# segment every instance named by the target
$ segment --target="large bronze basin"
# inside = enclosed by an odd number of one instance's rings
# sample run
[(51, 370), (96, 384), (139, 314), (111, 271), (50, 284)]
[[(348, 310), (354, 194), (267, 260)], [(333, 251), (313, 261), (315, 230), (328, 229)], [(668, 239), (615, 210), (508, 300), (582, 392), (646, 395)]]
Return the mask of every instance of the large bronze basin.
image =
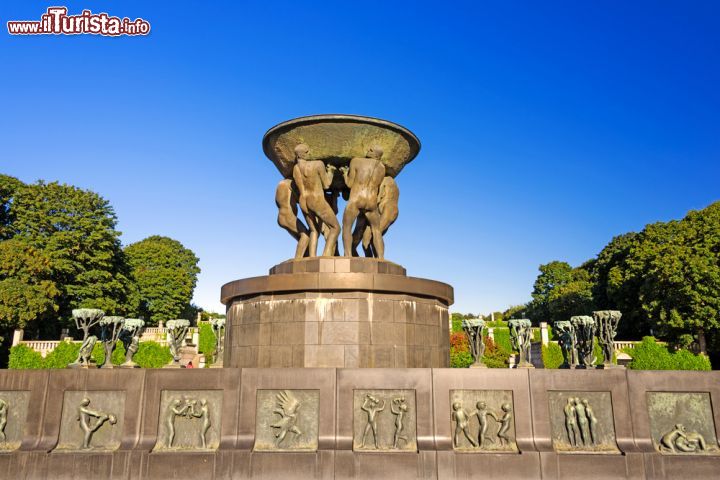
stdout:
[(370, 145), (380, 145), (384, 152), (382, 160), (386, 167), (386, 174), (395, 177), (407, 163), (413, 160), (420, 150), (420, 143), (417, 137), (406, 128), (388, 121), (370, 117), (339, 114), (327, 114), (301, 117), (278, 124), (267, 131), (263, 139), (263, 149), (265, 154), (276, 166), (285, 178), (290, 178), (295, 161), (294, 148), (302, 142), (310, 147), (310, 159), (322, 160), (337, 166), (346, 165), (352, 157), (364, 157)]

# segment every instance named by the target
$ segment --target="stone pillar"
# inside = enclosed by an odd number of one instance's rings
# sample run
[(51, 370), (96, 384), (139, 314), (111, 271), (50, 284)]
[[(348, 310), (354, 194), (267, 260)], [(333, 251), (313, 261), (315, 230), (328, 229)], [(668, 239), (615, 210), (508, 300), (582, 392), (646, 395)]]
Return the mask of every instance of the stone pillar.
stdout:
[(453, 288), (444, 283), (407, 276), (404, 268), (390, 262), (371, 258), (313, 257), (288, 261), (273, 267), (268, 276), (239, 280), (223, 285), (221, 293), (222, 302), (228, 305), (223, 364), (227, 368), (320, 367), (340, 368), (449, 368), (449, 330), (448, 307), (453, 301)]
[(23, 341), (24, 334), (24, 330), (22, 329), (15, 329), (13, 335), (12, 346), (15, 346), (19, 344)]
[(494, 327), (488, 327), (487, 330), (487, 336), (490, 340), (494, 342)]
[(193, 345), (199, 346), (199, 329), (194, 329), (193, 333), (192, 334), (192, 339), (191, 341)]
[(541, 342), (542, 346), (547, 346), (549, 343), (549, 335), (547, 322), (540, 322), (541, 338)]

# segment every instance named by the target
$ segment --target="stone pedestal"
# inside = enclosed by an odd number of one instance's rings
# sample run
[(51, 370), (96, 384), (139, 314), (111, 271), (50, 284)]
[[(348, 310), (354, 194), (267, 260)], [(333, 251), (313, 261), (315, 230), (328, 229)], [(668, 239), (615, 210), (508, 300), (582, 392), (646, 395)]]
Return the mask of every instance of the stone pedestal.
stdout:
[(453, 288), (445, 283), (406, 276), (405, 268), (391, 262), (368, 258), (318, 257), (284, 262), (272, 268), (269, 275), (233, 281), (223, 286), (221, 298), (227, 309), (224, 366), (233, 367), (449, 367), (448, 307), (453, 301)]

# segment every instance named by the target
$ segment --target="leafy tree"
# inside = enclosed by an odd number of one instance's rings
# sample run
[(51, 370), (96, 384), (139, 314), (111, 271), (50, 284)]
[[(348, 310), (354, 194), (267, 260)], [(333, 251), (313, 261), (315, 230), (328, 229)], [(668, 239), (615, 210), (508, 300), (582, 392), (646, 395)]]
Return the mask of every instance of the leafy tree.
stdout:
[[(115, 229), (116, 221), (115, 213), (107, 201), (94, 192), (56, 183), (45, 183), (41, 181), (36, 184), (21, 186), (15, 193), (12, 203), (12, 222), (9, 228), (10, 234), (42, 252), (49, 259), (52, 266), (52, 279), (60, 291), (58, 299), (58, 314), (69, 327), (72, 308), (93, 307), (117, 314), (126, 314), (130, 308), (130, 294), (132, 289), (119, 241), (120, 232)], [(56, 330), (61, 326), (55, 323)]]
[(59, 307), (57, 302), (60, 292), (53, 280), (53, 270), (50, 258), (42, 251), (35, 248), (20, 238), (15, 238), (7, 240), (0, 241), (0, 336), (7, 339), (11, 331), (16, 328), (25, 328), (28, 323), (41, 319), (45, 319), (55, 314)]
[(593, 302), (592, 291), (593, 283), (589, 272), (583, 268), (572, 269), (571, 280), (566, 283), (558, 285), (549, 292), (548, 299), (548, 307), (549, 315), (546, 319), (550, 322), (569, 319), (571, 316), (581, 314), (589, 314), (593, 309)]
[(12, 235), (9, 228), (13, 217), (12, 204), (16, 191), (24, 184), (16, 178), (0, 174), (0, 240), (8, 238)]
[(529, 309), (529, 304), (523, 304), (521, 305), (515, 305), (510, 307), (502, 313), (502, 320), (505, 321), (515, 318), (525, 318), (527, 313)]
[(672, 342), (677, 342), (683, 334), (702, 332), (717, 332), (720, 328), (720, 202), (716, 202), (703, 210), (690, 212), (682, 221), (648, 225), (643, 232), (643, 240), (631, 253), (631, 266), (635, 274), (643, 278), (639, 291), (642, 308), (647, 317), (657, 328), (658, 333)]
[(593, 282), (587, 264), (577, 268), (572, 267), (566, 262), (554, 261), (539, 267), (540, 273), (535, 282), (532, 294), (533, 299), (528, 308), (528, 316), (537, 322), (543, 321), (552, 322), (566, 320), (573, 315), (588, 314), (592, 309), (594, 303), (592, 293)]
[(531, 310), (534, 318), (543, 321), (547, 321), (550, 317), (550, 297), (553, 290), (570, 282), (572, 278), (572, 268), (567, 262), (555, 261), (546, 264), (540, 265), (539, 269), (540, 273), (535, 281), (532, 294)]
[(125, 253), (137, 286), (136, 294), (138, 307), (137, 315), (156, 324), (158, 321), (178, 318), (183, 311), (189, 307), (199, 272), (198, 259), (192, 251), (186, 248), (178, 241), (163, 236), (152, 236), (139, 242), (126, 246)]
[(650, 327), (647, 317), (639, 307), (639, 290), (643, 279), (636, 269), (630, 269), (630, 253), (642, 240), (642, 234), (632, 232), (615, 237), (598, 255), (592, 269), (594, 279), (593, 292), (593, 297), (598, 309), (615, 309), (623, 311), (623, 320), (619, 323), (618, 338), (638, 338), (649, 331)]

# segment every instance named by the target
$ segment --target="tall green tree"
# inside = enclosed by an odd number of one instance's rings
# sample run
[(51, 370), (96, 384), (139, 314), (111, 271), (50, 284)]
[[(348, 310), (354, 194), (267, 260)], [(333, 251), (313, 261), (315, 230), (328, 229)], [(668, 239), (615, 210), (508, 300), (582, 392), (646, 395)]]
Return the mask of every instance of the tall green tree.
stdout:
[(127, 246), (125, 252), (137, 289), (138, 315), (154, 323), (176, 318), (184, 311), (189, 311), (190, 303), (200, 270), (196, 255), (176, 240), (161, 236), (153, 236)]
[(14, 177), (0, 174), (0, 240), (1, 240), (11, 237), (11, 233), (10, 224), (11, 226), (13, 216), (12, 205), (14, 197), (18, 189), (23, 186), (23, 183)]
[(539, 269), (540, 273), (535, 281), (532, 295), (533, 299), (528, 306), (527, 315), (535, 322), (547, 321), (552, 322), (569, 319), (569, 316), (589, 314), (593, 307), (592, 287), (593, 283), (588, 264), (575, 268), (571, 267), (567, 262), (553, 261), (547, 264), (540, 265)]
[(640, 338), (650, 333), (651, 326), (648, 318), (640, 307), (640, 287), (644, 280), (641, 269), (632, 267), (631, 253), (639, 246), (643, 238), (642, 233), (630, 232), (613, 238), (598, 255), (592, 267), (592, 274), (594, 279), (593, 296), (598, 309), (616, 309), (623, 312), (623, 318), (619, 325), (618, 338)]
[(16, 328), (25, 328), (28, 323), (36, 322), (40, 319), (47, 319), (54, 315), (59, 308), (57, 301), (60, 292), (53, 280), (53, 271), (50, 258), (42, 252), (21, 239), (14, 238), (8, 240), (0, 241), (0, 335), (5, 339), (9, 338), (9, 334)]
[(643, 279), (639, 289), (639, 299), (643, 311), (652, 324), (656, 326), (659, 335), (675, 343), (687, 344), (693, 335), (700, 333), (717, 333), (720, 329), (720, 202), (716, 202), (703, 210), (690, 212), (685, 218), (679, 221), (649, 225), (643, 230), (643, 239), (631, 252), (629, 262), (631, 271)]
[[(15, 192), (11, 206), (12, 220), (9, 227), (10, 235), (30, 245), (48, 257), (52, 266), (52, 278), (60, 292), (58, 299), (58, 315), (64, 325), (71, 325), (71, 309), (81, 307), (101, 308), (109, 313), (122, 315), (132, 309), (131, 298), (132, 287), (119, 239), (120, 233), (116, 229), (116, 217), (112, 208), (106, 200), (96, 193), (67, 185), (40, 181), (36, 184), (22, 186)], [(62, 326), (59, 322), (57, 328)]]

